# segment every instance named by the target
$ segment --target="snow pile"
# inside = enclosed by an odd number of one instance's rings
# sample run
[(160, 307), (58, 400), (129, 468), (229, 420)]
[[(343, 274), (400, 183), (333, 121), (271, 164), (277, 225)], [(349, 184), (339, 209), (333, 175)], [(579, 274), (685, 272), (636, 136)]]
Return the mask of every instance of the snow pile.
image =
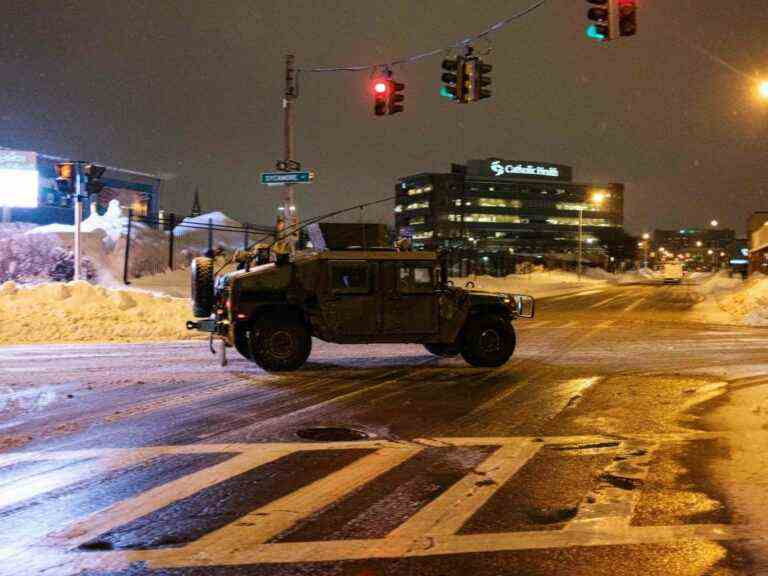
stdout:
[(455, 286), (462, 287), (468, 282), (473, 282), (475, 285), (474, 289), (495, 292), (521, 293), (539, 297), (553, 296), (562, 293), (570, 292), (583, 288), (596, 288), (606, 286), (613, 280), (613, 276), (601, 269), (585, 269), (580, 283), (576, 273), (559, 270), (541, 271), (535, 271), (529, 274), (519, 275), (511, 275), (501, 278), (486, 276), (451, 278)]
[(696, 286), (696, 291), (704, 296), (715, 295), (719, 295), (725, 292), (737, 291), (746, 284), (738, 277), (730, 277), (724, 273), (720, 274), (712, 275), (705, 281)]
[(740, 285), (716, 299), (719, 308), (733, 317), (741, 320), (744, 324), (760, 326), (768, 325), (768, 277), (756, 272), (750, 279), (743, 283), (737, 280)]
[[(228, 250), (244, 248), (245, 238), (244, 231), (235, 229), (242, 227), (242, 224), (219, 211), (200, 215), (196, 217), (188, 217), (175, 227), (173, 232), (178, 248), (182, 250), (188, 261), (195, 256), (202, 255), (208, 248), (208, 232), (207, 227), (211, 222), (214, 226), (225, 227), (233, 227), (233, 230), (213, 230), (213, 247)], [(248, 237), (249, 242), (253, 242), (258, 233), (251, 231)]]
[(186, 330), (185, 323), (191, 317), (190, 300), (165, 296), (158, 297), (146, 292), (134, 290), (113, 290), (82, 282), (48, 283), (29, 286), (20, 286), (12, 282), (6, 282), (0, 286), (0, 345), (36, 343), (91, 342), (119, 342), (191, 339), (197, 334)]
[(659, 280), (661, 277), (656, 272), (649, 268), (641, 268), (623, 273), (617, 278), (619, 284), (642, 282), (653, 280)]
[(195, 231), (195, 229), (183, 226), (190, 225), (197, 227), (208, 226), (210, 222), (213, 226), (224, 226), (241, 227), (241, 223), (231, 218), (222, 212), (216, 211), (198, 216), (185, 218), (174, 231), (174, 236), (182, 236)]
[[(109, 202), (108, 207), (104, 215), (99, 214), (93, 207), (90, 214), (81, 224), (81, 232), (86, 233), (101, 231), (105, 234), (105, 238), (110, 244), (109, 248), (113, 248), (118, 239), (127, 231), (127, 216), (123, 216), (118, 200), (113, 199)], [(63, 233), (74, 234), (75, 226), (55, 223), (36, 227), (26, 232), (26, 234), (58, 234)], [(134, 222), (133, 227), (137, 231), (148, 227), (141, 223)]]

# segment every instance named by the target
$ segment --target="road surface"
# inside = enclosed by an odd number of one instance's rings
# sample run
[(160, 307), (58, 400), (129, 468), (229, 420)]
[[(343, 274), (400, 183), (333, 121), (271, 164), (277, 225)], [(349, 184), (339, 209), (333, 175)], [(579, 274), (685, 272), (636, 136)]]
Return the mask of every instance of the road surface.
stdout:
[(690, 323), (688, 311), (700, 298), (691, 286), (637, 285), (586, 289), (540, 301), (536, 320), (518, 323), (518, 348), (512, 362), (497, 370), (471, 368), (458, 359), (435, 359), (418, 346), (339, 346), (317, 342), (308, 366), (293, 374), (269, 375), (231, 353), (229, 366), (221, 368), (204, 343), (7, 347), (0, 351), (0, 574), (89, 574), (420, 575), (484, 574), (535, 575), (719, 575), (768, 573), (765, 546), (768, 485), (762, 448), (768, 439), (768, 335), (764, 329)]

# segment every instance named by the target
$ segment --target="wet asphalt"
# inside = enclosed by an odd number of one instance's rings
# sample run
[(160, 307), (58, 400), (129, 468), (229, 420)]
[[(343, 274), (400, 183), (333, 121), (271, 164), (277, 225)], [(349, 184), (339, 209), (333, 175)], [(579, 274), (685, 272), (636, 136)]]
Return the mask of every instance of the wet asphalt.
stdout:
[[(518, 321), (518, 348), (510, 363), (496, 370), (473, 369), (458, 359), (436, 359), (417, 345), (340, 346), (317, 342), (306, 368), (292, 374), (266, 374), (231, 351), (228, 366), (222, 368), (203, 342), (119, 345), (55, 345), (0, 348), (0, 574), (308, 574), (327, 575), (572, 574), (715, 575), (765, 573), (761, 511), (768, 501), (761, 465), (768, 405), (768, 336), (766, 329), (698, 323), (691, 311), (701, 299), (693, 286), (636, 285), (584, 290), (540, 300), (535, 321)], [(312, 429), (358, 432), (348, 440), (332, 431), (313, 441)]]

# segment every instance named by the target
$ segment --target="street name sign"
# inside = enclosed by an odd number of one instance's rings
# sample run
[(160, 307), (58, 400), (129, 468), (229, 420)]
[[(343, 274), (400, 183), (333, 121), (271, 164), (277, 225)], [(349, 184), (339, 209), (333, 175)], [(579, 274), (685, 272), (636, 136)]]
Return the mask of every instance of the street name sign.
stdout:
[(269, 186), (277, 186), (291, 184), (307, 184), (312, 182), (314, 178), (314, 172), (310, 171), (295, 171), (291, 172), (265, 172), (261, 174), (261, 184)]

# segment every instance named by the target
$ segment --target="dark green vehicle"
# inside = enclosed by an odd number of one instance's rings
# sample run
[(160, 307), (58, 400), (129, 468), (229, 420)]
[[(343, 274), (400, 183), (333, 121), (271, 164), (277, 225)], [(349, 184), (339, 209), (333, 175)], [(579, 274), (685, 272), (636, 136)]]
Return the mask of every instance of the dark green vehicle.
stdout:
[(298, 254), (292, 260), (260, 265), (214, 277), (212, 259), (197, 258), (192, 265), (192, 292), (195, 317), (206, 319), (187, 322), (188, 328), (208, 332), (224, 340), (225, 346), (234, 346), (241, 355), (269, 371), (289, 371), (301, 367), (310, 355), (313, 337), (329, 342), (348, 344), (388, 343), (418, 343), (437, 356), (461, 355), (471, 366), (496, 367), (505, 364), (514, 352), (516, 339), (512, 322), (518, 318), (534, 318), (534, 299), (529, 296), (480, 292), (452, 286), (435, 253), (385, 250), (351, 250)]

